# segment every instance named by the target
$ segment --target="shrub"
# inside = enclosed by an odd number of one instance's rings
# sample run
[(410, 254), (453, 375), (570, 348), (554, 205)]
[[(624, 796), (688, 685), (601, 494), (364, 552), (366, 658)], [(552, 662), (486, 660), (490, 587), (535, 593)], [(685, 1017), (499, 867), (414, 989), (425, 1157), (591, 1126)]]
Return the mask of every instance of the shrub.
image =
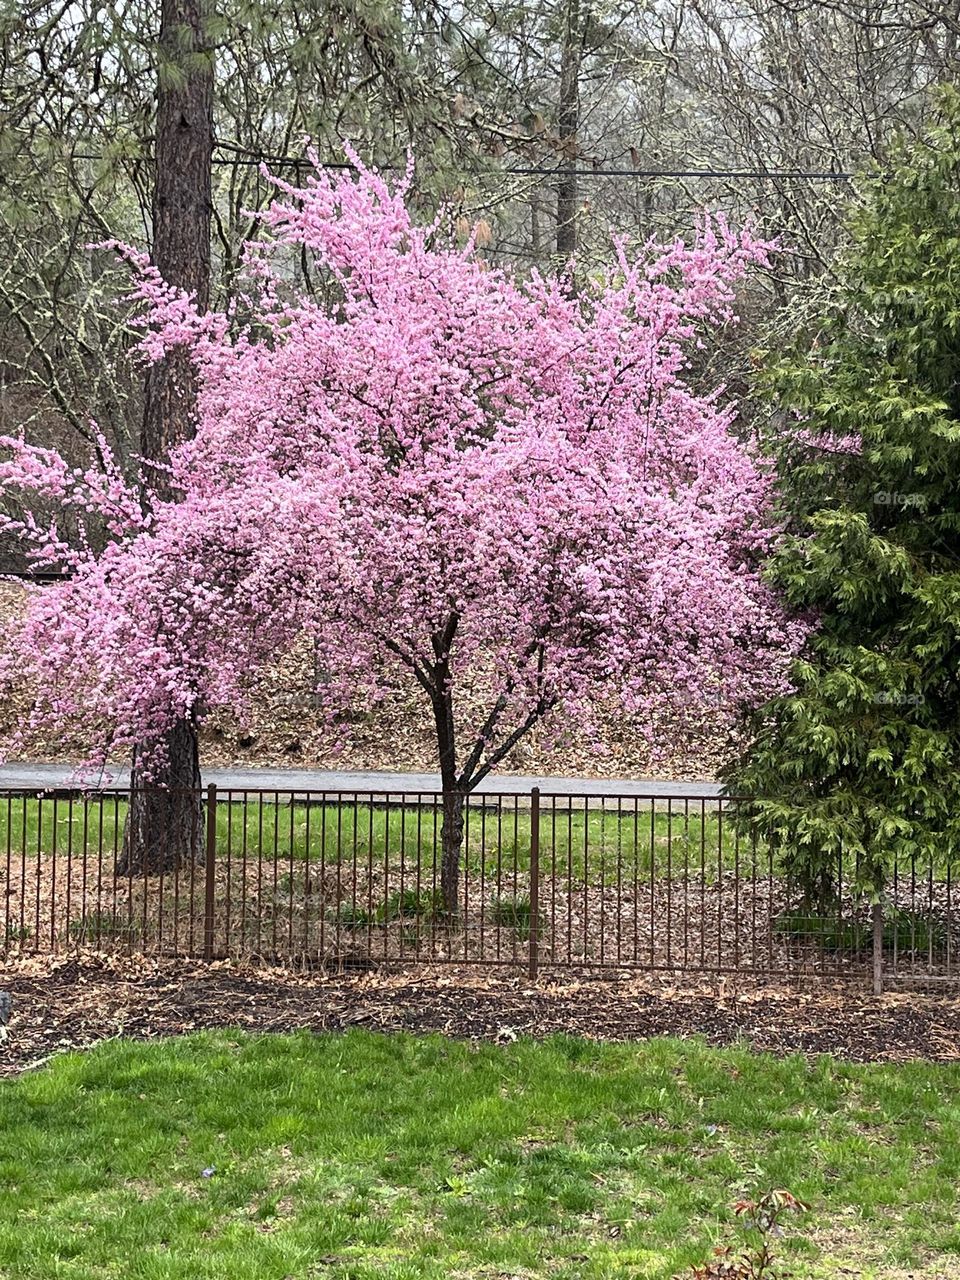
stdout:
[[(866, 921), (800, 911), (787, 911), (774, 920), (775, 931), (788, 937), (791, 941), (816, 945), (825, 951), (846, 953), (853, 955), (869, 952), (872, 947), (872, 926)], [(885, 916), (883, 924), (883, 950), (901, 953), (938, 951), (945, 948), (947, 939), (946, 928), (943, 921), (894, 909)]]

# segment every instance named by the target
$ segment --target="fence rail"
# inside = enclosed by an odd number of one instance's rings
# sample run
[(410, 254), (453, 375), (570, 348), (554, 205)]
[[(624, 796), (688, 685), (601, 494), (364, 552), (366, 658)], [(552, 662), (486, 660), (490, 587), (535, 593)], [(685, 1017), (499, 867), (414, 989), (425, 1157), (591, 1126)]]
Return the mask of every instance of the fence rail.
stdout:
[(848, 978), (871, 982), (956, 980), (957, 941), (951, 868), (912, 864), (894, 869), (882, 909), (875, 909), (856, 892), (856, 867), (838, 862), (830, 901), (811, 903), (775, 854), (752, 835), (743, 799), (474, 794), (465, 798), (453, 904), (443, 895), (444, 807), (440, 794), (225, 790), (212, 787), (183, 799), (194, 806), (202, 799), (204, 822), (187, 825), (189, 846), (140, 875), (136, 859), (124, 856), (128, 802), (118, 793), (0, 791), (0, 919), (4, 952), (56, 952), (76, 948), (350, 968), (411, 963), (524, 966), (533, 978), (542, 966)]

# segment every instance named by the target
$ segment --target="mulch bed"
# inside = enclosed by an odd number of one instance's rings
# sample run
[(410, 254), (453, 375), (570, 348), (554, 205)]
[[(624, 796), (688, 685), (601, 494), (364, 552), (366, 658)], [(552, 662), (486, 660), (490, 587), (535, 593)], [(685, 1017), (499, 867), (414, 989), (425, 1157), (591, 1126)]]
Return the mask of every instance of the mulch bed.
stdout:
[(539, 1036), (561, 1033), (612, 1041), (639, 1040), (658, 1035), (699, 1036), (716, 1046), (738, 1042), (781, 1055), (826, 1053), (852, 1061), (960, 1060), (960, 1000), (913, 994), (890, 994), (877, 998), (848, 989), (812, 984), (800, 991), (716, 980), (680, 987), (648, 977), (543, 976), (534, 989), (514, 973), (459, 970), (323, 975), (157, 960), (85, 956), (66, 958), (27, 958), (0, 966), (0, 988), (12, 994), (14, 1013), (6, 1043), (0, 1046), (0, 1075), (12, 1075), (39, 1065), (60, 1051), (89, 1048), (99, 1041), (120, 1036), (144, 1040), (207, 1028), (238, 1027), (251, 1032), (337, 1031), (356, 1026), (378, 1031), (438, 1032), (458, 1038), (505, 1042), (522, 1035)]

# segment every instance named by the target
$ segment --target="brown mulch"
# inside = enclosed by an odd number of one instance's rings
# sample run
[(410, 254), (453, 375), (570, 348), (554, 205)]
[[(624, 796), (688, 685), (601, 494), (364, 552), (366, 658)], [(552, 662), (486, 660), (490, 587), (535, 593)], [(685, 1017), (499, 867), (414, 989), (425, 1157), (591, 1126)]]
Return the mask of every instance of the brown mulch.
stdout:
[(877, 998), (845, 988), (811, 984), (803, 990), (730, 984), (722, 978), (680, 987), (645, 976), (542, 976), (535, 987), (508, 971), (444, 970), (332, 975), (310, 975), (216, 964), (91, 956), (23, 959), (0, 966), (0, 988), (12, 994), (14, 1013), (6, 1043), (0, 1046), (0, 1075), (12, 1075), (39, 1065), (61, 1050), (84, 1049), (118, 1036), (144, 1040), (207, 1028), (237, 1027), (253, 1032), (338, 1031), (357, 1026), (377, 1031), (437, 1032), (464, 1039), (498, 1041), (560, 1033), (613, 1041), (639, 1040), (658, 1035), (697, 1036), (716, 1046), (737, 1042), (780, 1055), (828, 1053), (850, 1061), (960, 1060), (960, 1000), (915, 994), (889, 994)]

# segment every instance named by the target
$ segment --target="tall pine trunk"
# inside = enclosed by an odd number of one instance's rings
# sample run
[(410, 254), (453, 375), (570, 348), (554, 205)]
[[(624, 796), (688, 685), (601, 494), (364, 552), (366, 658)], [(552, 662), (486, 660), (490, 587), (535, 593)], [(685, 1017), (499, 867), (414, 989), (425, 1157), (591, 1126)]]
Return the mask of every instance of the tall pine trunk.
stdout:
[[(166, 282), (194, 293), (199, 309), (209, 306), (211, 248), (213, 117), (213, 58), (206, 41), (205, 22), (209, 0), (161, 0), (159, 45), (152, 261)], [(183, 719), (166, 734), (160, 753), (166, 762), (145, 776), (141, 761), (135, 756), (132, 769), (130, 806), (120, 868), (127, 874), (151, 874), (202, 855), (201, 784), (196, 726), (192, 719)], [(173, 448), (193, 435), (197, 392), (195, 374), (187, 354), (178, 348), (150, 369), (147, 377), (140, 452), (145, 460), (163, 463)], [(161, 497), (171, 497), (165, 471), (157, 469), (151, 477), (151, 487)]]
[(560, 177), (557, 188), (556, 249), (562, 269), (577, 252), (577, 215), (579, 199), (579, 189), (577, 172), (578, 154), (577, 137), (580, 124), (580, 80), (582, 45), (579, 0), (567, 0), (561, 54), (561, 68), (557, 122), (557, 131), (560, 144), (560, 164), (565, 171)]

